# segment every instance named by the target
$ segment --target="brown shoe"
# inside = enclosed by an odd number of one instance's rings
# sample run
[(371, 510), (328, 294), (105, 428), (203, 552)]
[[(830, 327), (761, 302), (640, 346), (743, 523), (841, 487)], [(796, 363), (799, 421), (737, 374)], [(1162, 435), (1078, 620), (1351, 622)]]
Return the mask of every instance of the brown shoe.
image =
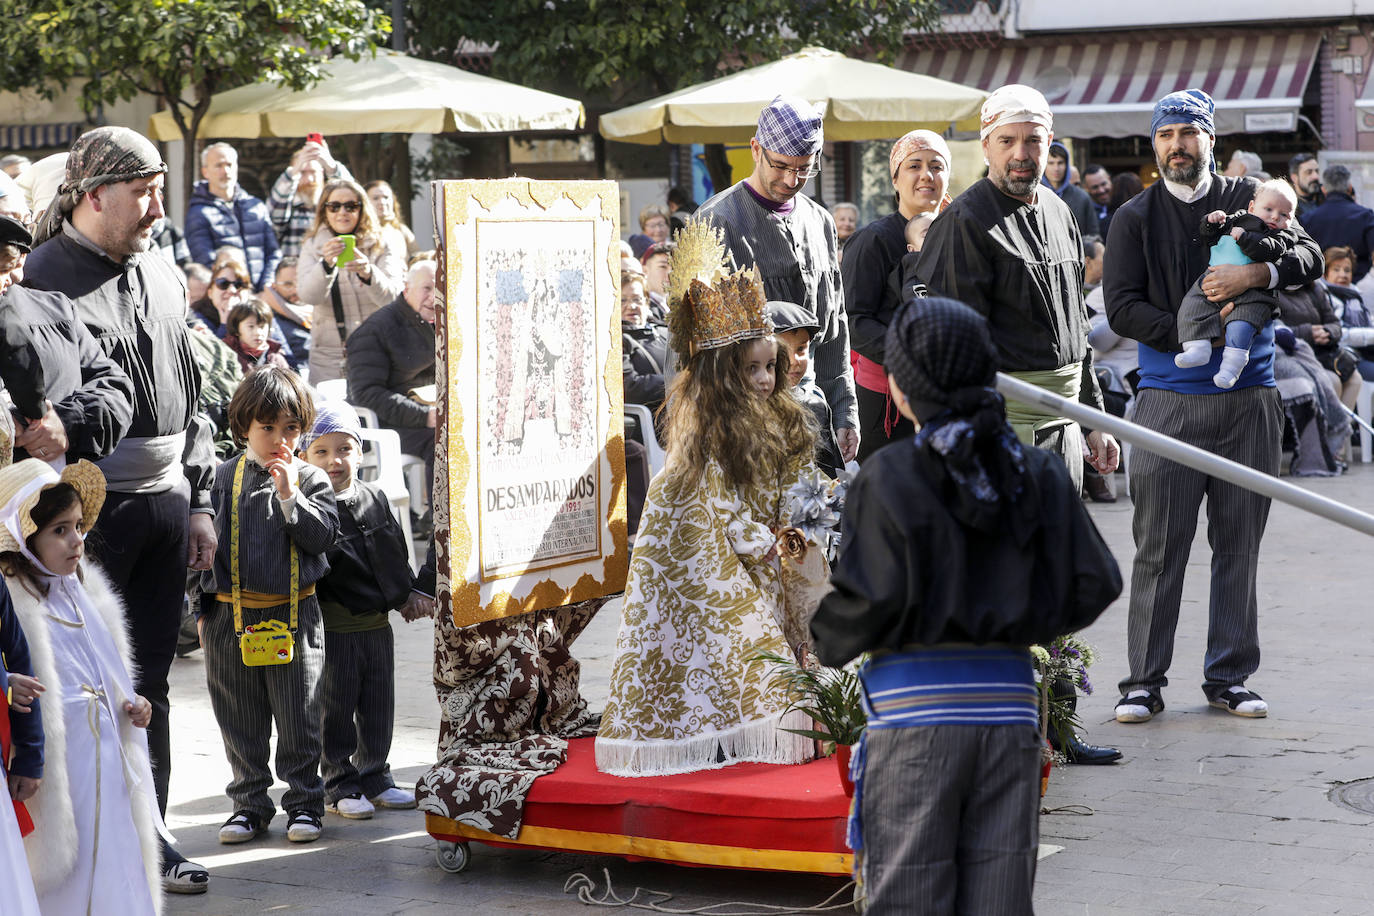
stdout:
[(1092, 501), (1102, 503), (1115, 503), (1117, 499), (1112, 478), (1095, 473), (1085, 474), (1084, 483), (1084, 490)]

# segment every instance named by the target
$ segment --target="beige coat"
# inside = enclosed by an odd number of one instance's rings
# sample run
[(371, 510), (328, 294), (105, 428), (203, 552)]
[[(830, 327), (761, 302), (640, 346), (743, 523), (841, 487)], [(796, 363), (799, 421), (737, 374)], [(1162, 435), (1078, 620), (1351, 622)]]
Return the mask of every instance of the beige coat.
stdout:
[(398, 296), (404, 287), (405, 263), (395, 249), (374, 238), (363, 238), (358, 241), (358, 247), (372, 263), (372, 281), (366, 282), (349, 270), (326, 270), (319, 250), (335, 234), (327, 227), (323, 227), (302, 244), (298, 269), (298, 292), (302, 301), (313, 306), (311, 334), (310, 383), (344, 378), (344, 345), (340, 338), (330, 293), (331, 287), (338, 283), (346, 333), (351, 334), (366, 318)]

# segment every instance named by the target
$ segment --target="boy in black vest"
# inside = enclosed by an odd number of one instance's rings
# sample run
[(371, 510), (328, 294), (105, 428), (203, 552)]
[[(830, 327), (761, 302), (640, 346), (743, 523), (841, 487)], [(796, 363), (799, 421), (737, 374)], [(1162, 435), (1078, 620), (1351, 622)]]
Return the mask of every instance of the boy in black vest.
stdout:
[(387, 617), (389, 610), (402, 607), (410, 594), (412, 578), (403, 532), (380, 488), (356, 478), (361, 452), (361, 436), (352, 407), (336, 402), (320, 403), (315, 422), (301, 450), (306, 461), (327, 473), (333, 486), (340, 519), (339, 539), (326, 553), (331, 569), (317, 587), (325, 628), (325, 663), (321, 683), (322, 731), (322, 770), (327, 811), (352, 819), (370, 819), (376, 808), (415, 808), (414, 792), (395, 786), (387, 763), (394, 724), (394, 639)]

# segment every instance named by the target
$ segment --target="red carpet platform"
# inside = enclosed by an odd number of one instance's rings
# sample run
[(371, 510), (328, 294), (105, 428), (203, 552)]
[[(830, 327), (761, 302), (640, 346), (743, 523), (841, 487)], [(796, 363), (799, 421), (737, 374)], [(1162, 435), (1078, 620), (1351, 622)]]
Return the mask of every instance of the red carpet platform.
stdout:
[(520, 836), (513, 841), (428, 813), (427, 831), (438, 840), (459, 844), (476, 841), (495, 846), (589, 852), (688, 865), (782, 871), (849, 876), (853, 860), (844, 840), (849, 801), (840, 784), (836, 761), (826, 758), (802, 765), (741, 764), (716, 770), (661, 777), (620, 778), (596, 771), (593, 738), (571, 740), (566, 764), (536, 781), (528, 797)]

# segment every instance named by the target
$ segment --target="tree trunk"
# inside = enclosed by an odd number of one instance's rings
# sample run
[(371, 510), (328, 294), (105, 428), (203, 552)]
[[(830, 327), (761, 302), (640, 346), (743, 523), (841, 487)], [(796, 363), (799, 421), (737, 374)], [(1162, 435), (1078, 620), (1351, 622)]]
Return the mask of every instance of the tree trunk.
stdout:
[(407, 226), (412, 225), (410, 210), (413, 192), (411, 178), (409, 143), (409, 134), (396, 134), (391, 137), (390, 164), (391, 183), (394, 193), (398, 215)]
[(730, 187), (732, 183), (732, 171), (726, 155), (725, 145), (717, 143), (712, 143), (704, 145), (704, 161), (713, 186), (713, 193), (718, 193)]
[(189, 206), (194, 185), (199, 176), (199, 152), (197, 148), (196, 135), (201, 119), (200, 113), (193, 113), (190, 121), (183, 129), (183, 191), (182, 195), (183, 207), (183, 214), (182, 219), (184, 224), (184, 214)]

